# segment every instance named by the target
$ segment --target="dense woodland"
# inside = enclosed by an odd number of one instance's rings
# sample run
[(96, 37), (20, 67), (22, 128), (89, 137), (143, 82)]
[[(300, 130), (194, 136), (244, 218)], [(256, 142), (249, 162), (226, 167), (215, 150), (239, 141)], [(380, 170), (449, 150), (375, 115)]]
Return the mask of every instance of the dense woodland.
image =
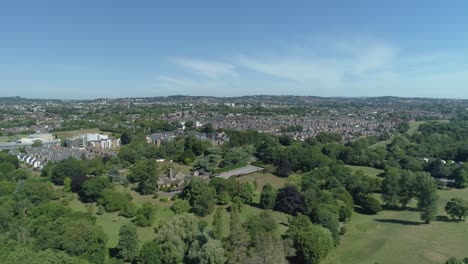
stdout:
[[(18, 159), (5, 152), (0, 153), (0, 246), (0, 258), (6, 263), (278, 263), (319, 263), (333, 248), (338, 246), (354, 211), (373, 215), (383, 210), (400, 210), (415, 200), (423, 223), (428, 224), (436, 218), (437, 190), (449, 187), (464, 188), (468, 185), (468, 116), (460, 114), (448, 123), (429, 122), (420, 126), (414, 134), (405, 133), (408, 127), (402, 126), (399, 134), (393, 135), (387, 145), (374, 144), (380, 139), (370, 137), (344, 143), (340, 135), (328, 133), (300, 142), (286, 136), (275, 136), (254, 131), (224, 131), (230, 136), (230, 142), (219, 147), (190, 136), (184, 136), (158, 146), (146, 143), (143, 134), (126, 132), (122, 136), (123, 145), (116, 156), (90, 159), (69, 159), (47, 165), (39, 176), (20, 165)], [(268, 171), (286, 179), (286, 185), (280, 189), (266, 183), (258, 196), (256, 184), (249, 182), (240, 183), (237, 179), (214, 178), (208, 181), (195, 177), (189, 180), (183, 191), (174, 197), (171, 209), (176, 215), (170, 220), (154, 227), (155, 239), (141, 244), (136, 228), (154, 226), (157, 212), (155, 204), (149, 203), (137, 206), (129, 193), (121, 191), (120, 186), (129, 186), (142, 195), (158, 196), (157, 177), (166, 169), (156, 162), (157, 157), (213, 172), (249, 163), (264, 167)], [(132, 221), (120, 227), (118, 245), (111, 249), (106, 248), (107, 236), (102, 227), (96, 223), (96, 216), (105, 212), (115, 212)], [(467, 202), (454, 196), (445, 207), (447, 214), (457, 221), (463, 221), (468, 212)], [(72, 210), (67, 199), (70, 193), (76, 193), (82, 203), (90, 205), (87, 213)], [(372, 177), (360, 171), (354, 172), (345, 165), (356, 165), (372, 167), (385, 170), (379, 177)], [(262, 208), (261, 214), (244, 220), (241, 216), (246, 206)], [(275, 219), (275, 212), (281, 212), (289, 216), (284, 233)], [(143, 125), (151, 130), (173, 129), (165, 124), (149, 122)], [(229, 219), (223, 218), (223, 211), (229, 212)], [(227, 222), (230, 230), (224, 230)], [(213, 128), (205, 127), (208, 132)]]

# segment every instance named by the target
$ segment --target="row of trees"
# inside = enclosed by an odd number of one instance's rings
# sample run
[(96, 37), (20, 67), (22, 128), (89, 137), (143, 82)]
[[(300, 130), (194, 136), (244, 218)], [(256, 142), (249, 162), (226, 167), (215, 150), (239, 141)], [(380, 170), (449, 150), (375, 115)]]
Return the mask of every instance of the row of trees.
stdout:
[(428, 223), (435, 218), (435, 215), (437, 211), (437, 202), (438, 198), (437, 193), (437, 185), (431, 175), (425, 172), (414, 172), (406, 170), (400, 171), (396, 169), (390, 169), (385, 172), (384, 179), (382, 183), (382, 198), (387, 205), (391, 207), (395, 207), (399, 205), (403, 208), (406, 208), (407, 204), (414, 198), (416, 198), (418, 202), (418, 207), (421, 211), (421, 218), (426, 223)]

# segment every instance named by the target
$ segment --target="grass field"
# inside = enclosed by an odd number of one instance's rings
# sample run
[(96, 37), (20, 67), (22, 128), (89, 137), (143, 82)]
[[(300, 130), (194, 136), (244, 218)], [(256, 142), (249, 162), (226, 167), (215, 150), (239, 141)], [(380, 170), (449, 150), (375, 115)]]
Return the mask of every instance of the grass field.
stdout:
[(379, 141), (376, 143), (370, 146), (369, 148), (374, 149), (380, 147), (385, 147), (391, 143), (392, 141), (392, 139), (390, 139), (383, 141)]
[(423, 124), (432, 122), (443, 123), (447, 123), (450, 121), (448, 120), (435, 120), (433, 121), (417, 121), (409, 122), (409, 126), (410, 126), (409, 130), (406, 132), (410, 135), (414, 134), (419, 128), (419, 126)]
[(0, 142), (6, 142), (10, 141), (10, 137), (6, 136), (0, 136)]
[(266, 183), (270, 183), (273, 187), (279, 188), (283, 187), (286, 181), (286, 178), (283, 178), (279, 177), (267, 172), (257, 172), (250, 174), (241, 176), (237, 178), (239, 182), (243, 183), (244, 182), (250, 182), (255, 183), (253, 182), (257, 181), (258, 190), (261, 191), (263, 187)]
[[(271, 211), (278, 225), (277, 233), (282, 236), (287, 230), (288, 219), (288, 215), (280, 212)], [(244, 205), (240, 213), (240, 218), (242, 222), (246, 221), (250, 218), (254, 216), (259, 215), (263, 210), (257, 207), (249, 205)], [(228, 206), (216, 206), (219, 207), (226, 208), (223, 211), (223, 236), (225, 237), (229, 235), (230, 218), (230, 214), (228, 210)], [(212, 228), (213, 219), (214, 213), (208, 216), (201, 218), (208, 223), (208, 228)]]
[[(172, 202), (165, 203), (153, 198), (152, 196), (142, 196), (132, 190), (130, 193), (133, 198), (133, 202), (139, 207), (145, 202), (150, 202), (157, 205), (156, 218), (154, 225), (150, 227), (138, 227), (137, 230), (141, 244), (154, 239), (156, 234), (155, 235), (154, 229), (158, 224), (167, 222), (175, 215), (169, 208)], [(103, 228), (108, 237), (107, 247), (112, 248), (116, 246), (119, 238), (118, 234), (121, 225), (130, 222), (132, 220), (118, 215), (118, 212), (109, 213), (105, 212), (101, 215), (93, 214), (96, 218), (96, 223)], [(87, 205), (78, 200), (75, 194), (73, 201), (69, 202), (69, 207), (76, 211), (84, 212), (88, 211)]]
[[(430, 122), (447, 123), (450, 121), (448, 120), (436, 120), (432, 121), (413, 121), (409, 122), (409, 125), (410, 127), (406, 133), (410, 135), (412, 135), (419, 129), (420, 125)], [(370, 146), (370, 148), (385, 147), (389, 144), (390, 144), (392, 140), (391, 138), (389, 139), (384, 141), (380, 141)]]
[[(179, 171), (187, 175), (191, 175), (193, 166), (181, 164), (176, 162), (172, 162), (166, 161), (167, 162), (162, 162), (158, 164), (161, 167), (159, 168), (167, 167), (171, 167), (175, 169), (175, 170), (179, 172)], [(161, 171), (161, 173), (165, 173), (168, 171)]]
[(106, 132), (102, 132), (97, 128), (92, 128), (90, 129), (81, 129), (77, 130), (65, 131), (54, 132), (53, 135), (62, 140), (66, 138), (74, 137), (82, 134), (93, 133), (101, 133), (109, 135), (112, 133)]
[(365, 173), (366, 175), (374, 177), (379, 177), (379, 174), (383, 173), (384, 171), (379, 169), (371, 168), (373, 167), (360, 166), (344, 165), (347, 167), (351, 169), (353, 173), (360, 170), (361, 171)]
[[(321, 264), (370, 264), (403, 263), (436, 264), (444, 263), (450, 256), (463, 257), (468, 256), (468, 223), (464, 222), (460, 223), (453, 222), (435, 221), (428, 225), (422, 224), (418, 212), (413, 210), (395, 211), (386, 210), (374, 215), (366, 215), (355, 213), (347, 226), (348, 231), (342, 238), (341, 243)], [(439, 201), (438, 216), (445, 216), (444, 207), (447, 201), (453, 197), (461, 197), (468, 200), (468, 189), (462, 190), (451, 190), (439, 191)], [(415, 204), (410, 205), (414, 208)]]

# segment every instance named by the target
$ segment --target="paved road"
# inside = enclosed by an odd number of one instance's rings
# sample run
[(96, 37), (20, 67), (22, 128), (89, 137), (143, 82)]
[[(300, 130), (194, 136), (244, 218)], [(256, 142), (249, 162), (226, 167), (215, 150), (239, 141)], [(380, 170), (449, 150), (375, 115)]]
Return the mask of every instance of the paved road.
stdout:
[(226, 179), (232, 177), (232, 176), (236, 176), (248, 174), (259, 171), (263, 170), (263, 168), (251, 165), (247, 165), (247, 166), (236, 169), (230, 171), (224, 172), (218, 175), (217, 177), (221, 177)]

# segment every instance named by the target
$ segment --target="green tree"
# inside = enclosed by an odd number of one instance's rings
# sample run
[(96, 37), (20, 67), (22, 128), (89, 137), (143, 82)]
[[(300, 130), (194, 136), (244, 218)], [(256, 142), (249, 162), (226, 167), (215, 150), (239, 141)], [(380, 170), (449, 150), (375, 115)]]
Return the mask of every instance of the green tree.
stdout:
[(84, 201), (89, 202), (94, 202), (98, 200), (101, 196), (101, 192), (105, 189), (111, 189), (112, 185), (108, 177), (96, 176), (90, 179), (84, 183), (82, 188), (83, 190), (81, 193), (81, 197)]
[(418, 176), (417, 185), (417, 191), (418, 207), (421, 211), (421, 219), (427, 224), (435, 218), (435, 214), (437, 211), (437, 202), (438, 198), (437, 191), (437, 186), (433, 178), (429, 175), (421, 172)]
[(223, 237), (223, 225), (224, 221), (223, 216), (224, 208), (220, 207), (216, 209), (215, 214), (213, 220), (213, 232), (214, 238), (218, 239), (222, 239)]
[(244, 224), (249, 233), (252, 240), (253, 241), (254, 241), (258, 234), (261, 233), (273, 233), (277, 230), (278, 226), (274, 215), (273, 214), (271, 210), (263, 210), (259, 215), (255, 216), (249, 218), (245, 224)]
[(43, 145), (42, 141), (38, 140), (37, 140), (33, 142), (32, 146), (33, 148), (42, 147)]
[(174, 213), (179, 214), (185, 213), (189, 211), (190, 209), (190, 205), (188, 201), (183, 199), (176, 199), (171, 207), (171, 209)]
[(453, 175), (453, 177), (455, 181), (458, 188), (464, 188), (468, 186), (468, 170), (467, 165), (464, 165), (457, 169)]
[(68, 159), (57, 162), (52, 165), (50, 178), (52, 182), (58, 185), (63, 185), (65, 177), (70, 177), (73, 182), (73, 178), (83, 176), (85, 175), (85, 170), (81, 161), (73, 158), (68, 158)]
[(464, 264), (464, 261), (462, 261), (459, 259), (455, 257), (452, 257), (448, 259), (445, 263), (446, 264)]
[(467, 202), (459, 198), (453, 198), (449, 201), (448, 201), (445, 207), (445, 211), (453, 218), (458, 218), (459, 222), (460, 221), (465, 218), (468, 213), (468, 206)]
[(248, 234), (242, 226), (240, 221), (239, 210), (237, 204), (233, 204), (231, 208), (231, 213), (230, 232), (229, 236), (225, 239), (225, 248), (227, 252), (227, 263), (242, 263), (247, 257), (248, 250), (250, 243), (250, 239)]
[(412, 197), (416, 197), (417, 187), (417, 180), (416, 175), (412, 172), (407, 170), (403, 170), (405, 171), (402, 171), (401, 176), (399, 183), (399, 191), (398, 198), (399, 202), (403, 208), (406, 208), (407, 204), (414, 198)]
[(229, 204), (231, 201), (231, 197), (227, 191), (222, 191), (222, 192), (218, 194), (216, 199), (218, 204), (223, 205)]
[(241, 184), (239, 190), (239, 194), (238, 194), (242, 201), (247, 204), (251, 204), (252, 203), (255, 190), (255, 186), (251, 183), (250, 182), (246, 182)]
[(200, 236), (199, 222), (196, 216), (192, 214), (181, 214), (175, 216), (172, 220), (161, 227), (157, 233), (155, 241), (160, 247), (162, 251), (162, 262), (171, 264), (184, 263), (184, 260), (190, 245)]
[(276, 191), (271, 184), (268, 183), (263, 187), (260, 199), (260, 204), (262, 208), (267, 209), (273, 209), (275, 205), (276, 199)]
[(71, 192), (71, 182), (72, 182), (70, 178), (68, 177), (67, 176), (64, 180), (64, 191), (67, 192)]
[(130, 194), (114, 191), (110, 189), (105, 189), (101, 192), (101, 196), (98, 200), (98, 204), (103, 205), (108, 212), (113, 212), (123, 210), (128, 203), (130, 203), (132, 198)]
[(17, 247), (12, 251), (8, 252), (6, 256), (2, 261), (2, 262), (10, 264), (21, 264), (25, 263), (36, 264), (84, 264), (88, 263), (86, 260), (78, 258), (72, 257), (63, 252), (59, 251), (54, 251), (49, 249), (44, 251), (39, 251), (37, 252), (29, 248), (25, 247)]
[(199, 259), (199, 263), (202, 264), (224, 264), (226, 261), (225, 255), (225, 251), (220, 241), (218, 240), (212, 239), (208, 239), (208, 241), (201, 247)]
[(159, 169), (155, 161), (149, 160), (144, 161), (139, 161), (131, 168), (131, 172), (128, 178), (131, 182), (138, 182), (137, 190), (140, 194), (144, 195), (153, 194), (157, 191), (157, 182), (159, 171)]
[(121, 138), (121, 143), (122, 145), (126, 145), (130, 144), (131, 140), (131, 139), (130, 135), (126, 132), (122, 133), (120, 140)]
[(362, 195), (358, 197), (359, 203), (366, 212), (371, 214), (375, 214), (381, 211), (382, 211), (382, 207), (378, 199), (376, 198), (371, 194), (365, 194), (367, 195)]
[(132, 261), (136, 259), (139, 254), (139, 241), (137, 231), (137, 227), (133, 224), (124, 224), (120, 227), (119, 234), (119, 240), (116, 248), (118, 251), (118, 257), (126, 261)]
[(339, 233), (339, 210), (337, 206), (332, 204), (321, 204), (312, 212), (311, 218), (314, 223), (319, 224), (328, 229), (331, 233), (333, 237), (335, 245), (338, 245), (340, 240)]
[(196, 156), (192, 149), (187, 149), (179, 156), (178, 160), (181, 162), (182, 162), (187, 165), (192, 163), (196, 158)]
[(153, 223), (155, 219), (155, 210), (154, 206), (150, 203), (148, 202), (144, 202), (146, 203), (143, 203), (142, 207), (137, 210), (135, 221), (136, 225), (142, 227), (151, 226)]
[(296, 256), (294, 259), (294, 263), (308, 263), (315, 264), (320, 262), (328, 253), (333, 247), (333, 239), (330, 231), (318, 225), (313, 225), (308, 217), (300, 214), (298, 216), (290, 219), (289, 228), (286, 234), (286, 236), (292, 240), (296, 251)]
[(54, 196), (55, 192), (51, 183), (49, 182), (41, 182), (36, 180), (30, 179), (31, 180), (27, 180), (24, 186), (24, 193), (29, 199), (32, 203), (37, 204), (43, 202), (47, 202), (51, 200)]
[(159, 246), (156, 242), (152, 241), (148, 242), (146, 242), (142, 247), (139, 256), (139, 262), (143, 263), (144, 264), (161, 264), (162, 252), (161, 248)]
[(213, 212), (215, 204), (216, 193), (214, 188), (210, 187), (205, 180), (198, 178), (192, 178), (189, 183), (184, 189), (183, 196), (191, 203), (192, 209), (194, 213), (200, 216), (205, 216)]
[(398, 170), (394, 168), (391, 168), (385, 172), (384, 180), (382, 182), (382, 197), (385, 203), (390, 206), (394, 207), (398, 205), (399, 201), (399, 196), (400, 192), (399, 188), (400, 176)]
[(268, 232), (261, 232), (256, 235), (255, 240), (255, 246), (253, 249), (250, 257), (247, 261), (247, 263), (256, 264), (285, 264), (289, 263), (286, 258), (290, 256), (291, 248), (284, 248), (290, 246), (286, 243), (285, 243), (279, 238), (275, 236), (275, 234)]

